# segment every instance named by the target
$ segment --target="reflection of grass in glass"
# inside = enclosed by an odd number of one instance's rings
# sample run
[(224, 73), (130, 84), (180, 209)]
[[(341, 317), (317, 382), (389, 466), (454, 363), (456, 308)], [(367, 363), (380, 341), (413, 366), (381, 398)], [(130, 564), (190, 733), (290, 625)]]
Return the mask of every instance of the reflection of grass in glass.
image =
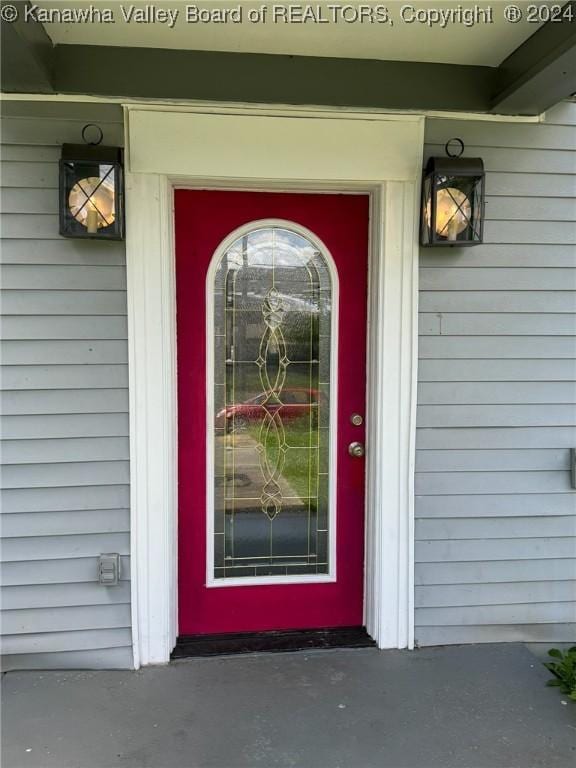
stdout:
[[(282, 477), (290, 486), (294, 494), (303, 500), (316, 495), (316, 489), (318, 466), (317, 449), (318, 433), (314, 418), (310, 419), (309, 414), (301, 417), (284, 421), (285, 438), (287, 446), (282, 471)], [(276, 465), (279, 448), (277, 431), (271, 426), (267, 434), (262, 433), (266, 455), (272, 471)], [(259, 443), (261, 438), (260, 425), (256, 423), (250, 423), (248, 430), (249, 434)]]
[[(226, 401), (228, 405), (242, 403), (262, 393), (263, 389), (258, 369), (255, 363), (236, 364), (234, 378), (229, 370), (226, 377)], [(290, 364), (287, 371), (286, 379), (284, 383), (284, 390), (299, 389), (318, 388), (317, 366), (315, 368), (311, 379), (308, 365)], [(272, 383), (274, 383), (274, 374), (272, 368), (270, 374)]]

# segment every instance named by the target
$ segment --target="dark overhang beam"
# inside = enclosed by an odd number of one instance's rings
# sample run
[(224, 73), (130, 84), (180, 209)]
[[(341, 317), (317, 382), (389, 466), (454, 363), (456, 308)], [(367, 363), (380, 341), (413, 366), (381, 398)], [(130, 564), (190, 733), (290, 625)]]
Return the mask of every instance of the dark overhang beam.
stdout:
[(2, 91), (9, 92), (63, 93), (162, 100), (195, 100), (314, 105), (319, 104), (336, 107), (493, 112), (508, 114), (538, 114), (576, 91), (576, 0), (565, 5), (575, 14), (572, 24), (566, 12), (561, 21), (548, 22), (511, 54), (498, 69), (479, 66), (297, 56), (101, 46), (59, 45), (54, 48), (42, 25), (24, 11), (30, 3), (17, 1), (18, 19), (11, 23), (2, 21)]
[(509, 56), (505, 60), (498, 69), (494, 94), (490, 111), (505, 114), (539, 114), (560, 101), (576, 93), (576, 0), (572, 0), (563, 7), (559, 20), (548, 22), (541, 27)]
[(336, 106), (341, 107), (485, 111), (489, 108), (495, 70), (488, 67), (298, 56), (194, 51), (163, 49), (68, 45), (58, 45), (55, 49), (55, 88), (58, 92), (152, 99), (222, 101)]
[(54, 47), (42, 24), (32, 18), (26, 19), (26, 8), (31, 3), (15, 1), (8, 4), (2, 3), (7, 8), (16, 8), (16, 18), (12, 21), (2, 20), (0, 24), (1, 30), (1, 59), (0, 64), (2, 91), (9, 92), (44, 93), (53, 92), (52, 84)]

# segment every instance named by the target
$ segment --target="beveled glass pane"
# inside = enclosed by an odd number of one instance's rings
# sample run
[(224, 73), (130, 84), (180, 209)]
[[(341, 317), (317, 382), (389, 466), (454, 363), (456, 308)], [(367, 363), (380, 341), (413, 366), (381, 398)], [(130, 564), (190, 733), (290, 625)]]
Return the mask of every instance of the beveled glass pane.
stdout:
[(329, 570), (330, 509), (330, 427), (331, 335), (333, 304), (332, 278), (325, 258), (308, 239), (283, 227), (264, 227), (245, 234), (228, 248), (217, 267), (213, 285), (214, 328), (212, 342), (214, 357), (213, 385), (214, 389), (214, 508), (207, 512), (214, 516), (214, 578), (327, 574)]

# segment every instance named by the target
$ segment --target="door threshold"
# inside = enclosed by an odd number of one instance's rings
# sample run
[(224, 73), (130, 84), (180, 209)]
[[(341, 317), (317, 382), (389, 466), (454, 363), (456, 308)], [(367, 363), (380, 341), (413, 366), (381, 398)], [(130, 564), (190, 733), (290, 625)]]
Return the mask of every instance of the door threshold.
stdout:
[(225, 655), (248, 654), (260, 652), (288, 652), (304, 650), (340, 648), (355, 648), (376, 647), (375, 641), (369, 636), (364, 627), (337, 627), (335, 628), (295, 630), (282, 630), (246, 633), (237, 633), (202, 635), (183, 635), (178, 637), (176, 646), (171, 655), (171, 659), (177, 659)]

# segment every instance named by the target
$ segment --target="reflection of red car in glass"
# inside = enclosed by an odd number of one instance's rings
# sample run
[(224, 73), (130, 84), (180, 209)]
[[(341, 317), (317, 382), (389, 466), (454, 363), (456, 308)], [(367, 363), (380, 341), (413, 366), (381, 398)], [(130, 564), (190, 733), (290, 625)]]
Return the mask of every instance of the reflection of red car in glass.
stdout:
[[(272, 414), (279, 411), (283, 421), (288, 421), (307, 415), (312, 411), (317, 412), (318, 403), (323, 401), (323, 394), (315, 389), (297, 388), (283, 389), (280, 396), (282, 403), (268, 402), (265, 407), (266, 411)], [(225, 427), (227, 431), (240, 431), (246, 428), (249, 422), (261, 422), (265, 412), (263, 405), (266, 399), (266, 394), (260, 394), (244, 402), (229, 405), (219, 411), (216, 415), (216, 427)]]

